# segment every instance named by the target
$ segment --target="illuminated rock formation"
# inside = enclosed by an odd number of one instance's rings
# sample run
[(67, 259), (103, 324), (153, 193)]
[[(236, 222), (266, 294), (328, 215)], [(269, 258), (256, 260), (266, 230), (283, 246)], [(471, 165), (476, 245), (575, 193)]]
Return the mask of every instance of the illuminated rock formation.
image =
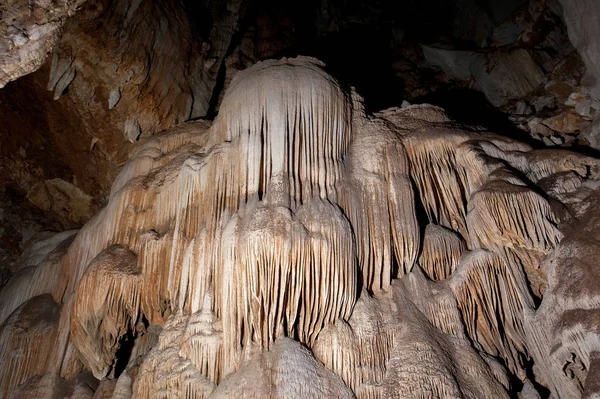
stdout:
[[(143, 141), (113, 185), (109, 204), (79, 231), (72, 243), (47, 245), (23, 259), (28, 268), (1, 291), (0, 359), (10, 366), (0, 369), (1, 396), (14, 392), (48, 392), (68, 385), (74, 397), (86, 371), (100, 380), (97, 396), (150, 398), (255, 397), (509, 397), (524, 389), (543, 386), (558, 397), (568, 397), (595, 389), (589, 382), (599, 378), (597, 324), (599, 285), (582, 283), (591, 266), (576, 252), (582, 236), (569, 238), (568, 228), (579, 219), (568, 207), (593, 197), (600, 161), (572, 152), (545, 152), (481, 129), (457, 125), (439, 108), (423, 105), (366, 115), (360, 97), (328, 75), (320, 61), (304, 57), (259, 63), (235, 76), (214, 122), (190, 122)], [(576, 257), (580, 292), (568, 283), (567, 259)]]

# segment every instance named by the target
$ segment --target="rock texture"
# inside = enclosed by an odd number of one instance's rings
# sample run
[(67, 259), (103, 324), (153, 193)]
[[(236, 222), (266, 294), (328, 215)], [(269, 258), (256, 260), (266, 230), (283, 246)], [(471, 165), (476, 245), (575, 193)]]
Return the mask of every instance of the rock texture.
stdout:
[(107, 205), (76, 233), (63, 233), (30, 249), (21, 259), (22, 268), (0, 292), (0, 360), (0, 396), (47, 397), (59, 391), (70, 397), (156, 398), (249, 397), (506, 397), (552, 393), (556, 398), (595, 394), (598, 380), (598, 287), (594, 265), (597, 231), (595, 210), (600, 188), (599, 159), (564, 150), (534, 149), (529, 145), (482, 129), (456, 123), (440, 108), (428, 105), (396, 107), (373, 114), (365, 113), (362, 97), (327, 73), (324, 64), (311, 57), (264, 61), (234, 75), (214, 122), (194, 121), (152, 136), (139, 145), (113, 184)]
[(573, 44), (579, 51), (587, 67), (588, 76), (590, 80), (588, 83), (596, 98), (600, 98), (600, 83), (597, 78), (600, 76), (600, 45), (593, 38), (599, 34), (600, 30), (598, 22), (599, 18), (600, 6), (597, 2), (590, 0), (571, 2), (564, 0), (559, 0), (562, 7), (562, 14), (569, 31), (569, 36)]
[(36, 70), (42, 65), (61, 37), (63, 27), (67, 19), (75, 13), (77, 9), (85, 0), (41, 0), (31, 1), (18, 0), (14, 1), (3, 1), (0, 7), (0, 31), (3, 35), (0, 44), (0, 52), (2, 56), (0, 63), (0, 88), (5, 86), (9, 82)]
[[(54, 98), (58, 100), (66, 91), (82, 114), (82, 119), (92, 126), (109, 123), (118, 129), (127, 141), (135, 142), (142, 134), (146, 136), (190, 119), (206, 116), (217, 81), (217, 77), (239, 20), (243, 15), (243, 1), (229, 1), (226, 12), (220, 11), (218, 2), (209, 2), (189, 11), (178, 1), (144, 2), (128, 0), (98, 2), (83, 7), (77, 19), (70, 20), (53, 55), (47, 88), (54, 92)], [(198, 26), (198, 18), (212, 22), (207, 26)], [(80, 105), (84, 103), (88, 104), (88, 111)]]
[[(561, 0), (562, 13), (569, 30), (569, 36), (574, 45), (578, 50), (587, 68), (586, 76), (583, 82), (584, 90), (590, 96), (584, 96), (583, 104), (579, 101), (574, 101), (576, 112), (588, 119), (593, 119), (593, 123), (582, 134), (583, 138), (588, 142), (590, 146), (596, 149), (600, 148), (600, 111), (600, 66), (600, 44), (593, 39), (599, 32), (599, 18), (600, 6), (597, 2), (589, 1), (570, 2)], [(594, 109), (590, 113), (590, 106)]]

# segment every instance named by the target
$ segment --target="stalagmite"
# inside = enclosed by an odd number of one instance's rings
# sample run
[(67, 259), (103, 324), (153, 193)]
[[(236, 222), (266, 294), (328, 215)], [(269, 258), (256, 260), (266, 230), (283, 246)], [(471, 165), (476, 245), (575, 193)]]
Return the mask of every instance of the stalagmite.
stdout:
[[(443, 332), (430, 323), (412, 302), (418, 299), (413, 295), (422, 295), (428, 283), (422, 274), (420, 279), (408, 283), (421, 286), (413, 291), (409, 288), (400, 286), (396, 281), (392, 286), (389, 297), (371, 298), (365, 293), (358, 302), (348, 324), (337, 324), (323, 331), (314, 347), (315, 356), (337, 373), (359, 398), (386, 397), (464, 397), (468, 398), (489, 397), (507, 397), (506, 388), (500, 381), (506, 381), (506, 377), (499, 374), (498, 379), (490, 367), (474, 350), (460, 328), (460, 317), (456, 303), (445, 287), (446, 298), (451, 299), (449, 308), (444, 308), (435, 303), (436, 299), (428, 298), (436, 311), (428, 314), (432, 317), (438, 318), (444, 316), (454, 320), (455, 331)], [(412, 278), (412, 274), (405, 278)]]
[(317, 398), (322, 397), (355, 398), (353, 392), (341, 381), (340, 377), (314, 359), (310, 352), (297, 342), (287, 338), (280, 338), (272, 347), (270, 351), (259, 354), (246, 364), (242, 365), (239, 371), (225, 379), (213, 393), (210, 398), (254, 397), (259, 398)]
[(179, 397), (200, 398), (207, 397), (214, 389), (221, 378), (220, 371), (223, 360), (222, 341), (222, 334), (219, 326), (208, 308), (211, 299), (205, 301), (206, 308), (200, 313), (196, 313), (190, 316), (178, 315), (171, 316), (164, 325), (158, 342), (145, 358), (141, 366), (133, 388), (133, 397), (154, 398), (162, 398)]
[(392, 346), (393, 332), (388, 330), (386, 326), (392, 323), (388, 310), (382, 307), (382, 303), (371, 297), (364, 291), (356, 305), (353, 314), (348, 323), (340, 322), (325, 328), (319, 336), (313, 350), (317, 358), (339, 375), (358, 397), (365, 397), (363, 391), (367, 392), (366, 397), (369, 397), (368, 393), (373, 387), (381, 384), (386, 374), (386, 365), (389, 359)]
[(524, 325), (529, 348), (537, 362), (539, 377), (557, 397), (592, 397), (600, 377), (597, 373), (597, 354), (600, 350), (599, 315), (600, 298), (596, 259), (600, 244), (598, 240), (599, 226), (599, 219), (596, 213), (600, 198), (597, 193), (590, 195), (584, 186), (575, 191), (584, 196), (582, 208), (586, 210), (581, 217), (573, 220), (563, 229), (565, 236), (554, 252), (542, 260), (541, 267), (546, 270), (548, 277), (548, 287), (545, 293), (544, 299), (536, 311), (527, 312)]
[[(319, 60), (303, 57), (261, 62), (235, 75), (213, 123), (195, 120), (141, 141), (113, 184), (108, 204), (76, 233), (70, 232), (34, 242), (22, 256), (14, 276), (0, 292), (0, 398), (60, 391), (69, 396), (115, 398), (296, 397), (420, 397), (503, 398), (547, 388), (557, 398), (595, 391), (600, 343), (597, 332), (600, 291), (592, 278), (595, 241), (585, 234), (597, 234), (598, 160), (571, 152), (535, 150), (528, 145), (484, 130), (455, 123), (438, 107), (419, 105), (366, 114), (360, 96), (331, 77)], [(573, 232), (583, 223), (583, 233)]]
[(402, 316), (408, 320), (394, 337), (394, 349), (391, 354), (382, 397), (394, 396), (404, 398), (424, 397), (503, 398), (509, 397), (505, 389), (495, 377), (489, 367), (464, 340), (459, 340), (446, 335), (428, 325), (410, 303), (406, 303)]
[(57, 393), (57, 385), (58, 375), (51, 373), (47, 373), (42, 376), (38, 376), (31, 378), (24, 384), (15, 389), (10, 396), (11, 399), (40, 399), (52, 397)]
[(127, 372), (123, 372), (119, 377), (115, 385), (115, 388), (111, 399), (127, 399), (132, 397), (132, 390), (131, 388), (132, 382), (131, 378)]
[(39, 399), (63, 397), (67, 397), (73, 399), (89, 399), (96, 398), (94, 390), (97, 386), (97, 382), (89, 372), (82, 372), (72, 379), (66, 380), (61, 379), (56, 373), (48, 373), (41, 376), (36, 376), (30, 379), (13, 392), (9, 399)]
[(115, 379), (103, 379), (99, 384), (94, 394), (93, 399), (111, 399), (113, 393), (115, 389), (116, 383)]

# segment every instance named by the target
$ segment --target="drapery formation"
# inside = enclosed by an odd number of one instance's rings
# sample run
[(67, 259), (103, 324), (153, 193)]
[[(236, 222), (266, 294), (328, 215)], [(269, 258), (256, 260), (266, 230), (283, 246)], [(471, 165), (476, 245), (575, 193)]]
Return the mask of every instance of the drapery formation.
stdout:
[[(580, 181), (563, 189), (572, 193), (583, 181), (596, 179), (597, 160), (569, 152), (547, 154), (526, 145), (482, 130), (457, 126), (438, 107), (413, 106), (365, 116), (360, 98), (328, 75), (320, 61), (302, 57), (260, 63), (235, 76), (214, 123), (190, 122), (142, 142), (115, 182), (108, 205), (80, 230), (72, 243), (60, 244), (33, 265), (28, 265), (0, 293), (0, 358), (8, 367), (0, 372), (0, 397), (4, 397), (33, 376), (52, 373), (68, 380), (87, 368), (100, 380), (118, 377), (114, 392), (154, 398), (238, 395), (241, 386), (256, 390), (255, 395), (295, 396), (337, 393), (342, 396), (375, 397), (509, 397), (509, 373), (528, 384), (550, 384), (564, 359), (544, 359), (551, 349), (545, 345), (555, 317), (536, 315), (538, 303), (552, 289), (551, 266), (543, 267), (542, 257), (554, 253), (564, 235), (558, 228), (563, 211), (537, 183), (573, 172)], [(590, 354), (600, 348), (590, 333), (577, 350), (589, 368)], [(580, 392), (584, 386), (561, 376), (560, 388), (550, 385), (552, 392)], [(537, 381), (530, 381), (530, 362), (543, 364)], [(29, 348), (23, 357), (15, 355), (18, 346)], [(251, 372), (254, 363), (266, 368), (263, 373)], [(35, 317), (42, 307), (53, 317)]]

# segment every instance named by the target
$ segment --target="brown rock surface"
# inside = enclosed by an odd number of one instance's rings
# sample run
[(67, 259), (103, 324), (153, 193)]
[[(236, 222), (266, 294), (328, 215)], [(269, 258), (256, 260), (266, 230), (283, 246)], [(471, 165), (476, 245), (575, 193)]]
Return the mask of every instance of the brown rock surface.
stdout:
[(44, 62), (60, 38), (63, 26), (67, 20), (85, 0), (42, 0), (30, 1), (17, 0), (13, 1), (5, 1), (0, 4), (0, 30), (2, 37), (0, 44), (0, 52), (3, 56), (0, 61), (0, 87), (4, 87), (9, 82), (38, 69)]
[(544, 120), (542, 123), (547, 127), (557, 132), (568, 134), (577, 134), (589, 126), (589, 122), (586, 122), (576, 111), (572, 110), (568, 110), (563, 113), (548, 119)]

